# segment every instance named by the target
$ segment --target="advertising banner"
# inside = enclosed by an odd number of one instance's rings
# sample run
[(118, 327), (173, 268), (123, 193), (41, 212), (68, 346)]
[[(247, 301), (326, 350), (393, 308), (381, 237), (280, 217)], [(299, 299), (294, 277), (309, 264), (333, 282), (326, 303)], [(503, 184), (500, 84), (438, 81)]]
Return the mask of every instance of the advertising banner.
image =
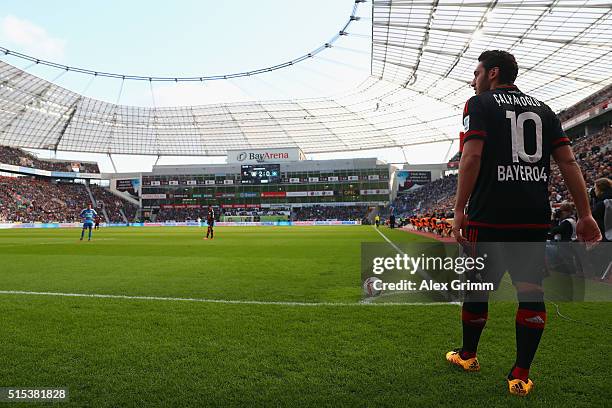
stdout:
[(164, 193), (158, 193), (154, 194), (143, 194), (142, 197), (144, 199), (166, 199), (167, 197), (168, 196)]
[(289, 197), (305, 197), (309, 194), (308, 193), (307, 191), (297, 191), (293, 192), (286, 192), (286, 196)]
[(262, 192), (261, 195), (262, 198), (269, 198), (286, 197), (286, 192), (282, 191), (277, 191), (279, 192)]
[(234, 150), (227, 150), (227, 163), (240, 164), (273, 163), (304, 160), (305, 158), (303, 152), (298, 148), (273, 148), (269, 149), (256, 149)]
[(398, 192), (403, 192), (411, 188), (415, 185), (422, 185), (431, 182), (431, 171), (415, 171), (399, 170), (395, 172), (398, 184)]
[(117, 191), (123, 192), (127, 192), (132, 195), (139, 196), (140, 192), (140, 179), (136, 178), (132, 179), (116, 179), (116, 187)]
[(360, 194), (363, 195), (378, 195), (389, 194), (389, 189), (367, 189), (365, 190), (360, 190)]
[(241, 192), (243, 193), (239, 193), (239, 197), (244, 198), (252, 198), (259, 197), (259, 193), (253, 192)]

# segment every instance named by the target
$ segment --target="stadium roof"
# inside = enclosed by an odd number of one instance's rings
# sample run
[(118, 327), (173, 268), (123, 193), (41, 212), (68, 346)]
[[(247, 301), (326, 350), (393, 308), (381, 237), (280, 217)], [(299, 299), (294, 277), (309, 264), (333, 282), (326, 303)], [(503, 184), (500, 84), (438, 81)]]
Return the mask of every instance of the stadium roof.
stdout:
[(570, 106), (612, 82), (612, 8), (610, 2), (565, 0), (547, 1), (395, 1), (372, 1), (371, 76), (348, 94), (320, 98), (158, 108), (126, 106), (95, 100), (66, 89), (0, 61), (0, 144), (41, 149), (117, 154), (218, 156), (230, 149), (265, 148), (298, 146), (306, 153), (347, 151), (405, 146), (457, 138), (460, 109), (473, 92), (469, 87), (478, 56), (484, 49), (503, 49), (511, 51), (519, 62), (518, 86), (557, 110)]

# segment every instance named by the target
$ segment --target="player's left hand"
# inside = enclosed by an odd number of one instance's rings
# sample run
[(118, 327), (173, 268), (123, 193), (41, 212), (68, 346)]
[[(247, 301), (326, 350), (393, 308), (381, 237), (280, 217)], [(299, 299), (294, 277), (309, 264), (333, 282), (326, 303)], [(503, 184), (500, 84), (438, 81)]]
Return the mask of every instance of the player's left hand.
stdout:
[(587, 215), (589, 216), (580, 217), (577, 222), (576, 227), (576, 234), (579, 241), (587, 243), (587, 248), (594, 246), (597, 242), (601, 241), (602, 237), (601, 232), (597, 224), (592, 215)]

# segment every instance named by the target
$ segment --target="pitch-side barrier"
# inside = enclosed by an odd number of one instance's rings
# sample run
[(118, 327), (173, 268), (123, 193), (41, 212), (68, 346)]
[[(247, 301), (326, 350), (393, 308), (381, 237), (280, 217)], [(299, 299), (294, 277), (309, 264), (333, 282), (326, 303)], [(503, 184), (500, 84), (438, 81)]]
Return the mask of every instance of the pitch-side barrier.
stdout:
[[(253, 226), (307, 226), (352, 225), (361, 225), (361, 221), (343, 220), (327, 220), (323, 221), (275, 221), (253, 222), (218, 222), (214, 224), (217, 226), (234, 226), (238, 227)], [(183, 222), (165, 221), (167, 222), (137, 223), (102, 223), (101, 227), (179, 227), (207, 227), (207, 223), (203, 222), (191, 221)], [(45, 228), (81, 228), (82, 223), (0, 223), (0, 229), (22, 229)]]

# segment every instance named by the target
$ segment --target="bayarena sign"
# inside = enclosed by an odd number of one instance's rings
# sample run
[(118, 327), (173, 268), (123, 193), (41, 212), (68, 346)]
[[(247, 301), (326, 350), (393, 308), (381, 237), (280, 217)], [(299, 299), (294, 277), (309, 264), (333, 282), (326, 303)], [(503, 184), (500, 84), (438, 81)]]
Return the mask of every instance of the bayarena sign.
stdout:
[(227, 154), (227, 163), (255, 164), (256, 163), (272, 163), (298, 161), (306, 159), (300, 148), (274, 148), (272, 149), (233, 150), (229, 150)]

